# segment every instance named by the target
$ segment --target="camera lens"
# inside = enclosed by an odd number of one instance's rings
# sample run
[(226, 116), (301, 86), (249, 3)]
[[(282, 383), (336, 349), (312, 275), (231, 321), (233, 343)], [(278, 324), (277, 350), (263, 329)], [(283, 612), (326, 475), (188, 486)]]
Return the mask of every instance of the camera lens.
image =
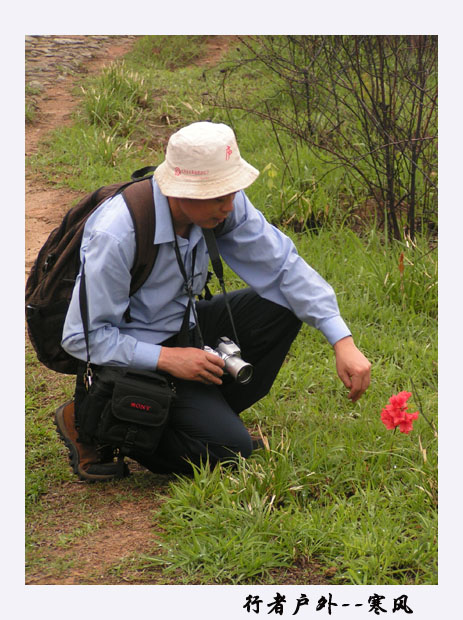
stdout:
[(241, 384), (246, 384), (251, 380), (253, 373), (253, 369), (252, 365), (248, 364), (246, 364), (242, 366), (242, 367), (238, 372), (236, 376), (236, 381)]

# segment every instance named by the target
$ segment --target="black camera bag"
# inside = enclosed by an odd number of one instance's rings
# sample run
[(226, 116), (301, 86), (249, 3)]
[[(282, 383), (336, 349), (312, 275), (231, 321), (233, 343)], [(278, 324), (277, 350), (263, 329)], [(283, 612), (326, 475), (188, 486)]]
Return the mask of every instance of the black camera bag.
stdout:
[(79, 440), (85, 443), (109, 444), (119, 449), (120, 455), (129, 455), (135, 453), (152, 453), (156, 448), (167, 423), (170, 406), (175, 396), (174, 389), (163, 375), (155, 372), (147, 371), (136, 372), (110, 367), (101, 367), (93, 373), (92, 383), (79, 409), (78, 415), (79, 423)]

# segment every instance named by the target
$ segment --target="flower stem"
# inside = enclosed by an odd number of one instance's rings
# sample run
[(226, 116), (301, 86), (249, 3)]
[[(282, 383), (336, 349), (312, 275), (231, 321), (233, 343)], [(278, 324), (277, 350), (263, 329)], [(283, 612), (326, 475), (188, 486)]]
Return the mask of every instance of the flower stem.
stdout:
[(397, 425), (394, 429), (392, 434), (391, 435), (391, 442), (389, 450), (388, 467), (389, 471), (391, 468), (391, 459), (393, 451), (394, 441), (394, 436), (395, 436), (397, 429)]

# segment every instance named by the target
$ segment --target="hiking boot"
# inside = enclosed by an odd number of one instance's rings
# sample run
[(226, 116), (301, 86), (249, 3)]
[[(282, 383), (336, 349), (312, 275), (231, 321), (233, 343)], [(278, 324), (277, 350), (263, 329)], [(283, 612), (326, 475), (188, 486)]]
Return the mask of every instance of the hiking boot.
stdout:
[(55, 413), (55, 423), (59, 434), (69, 451), (69, 455), (70, 463), (74, 472), (81, 480), (94, 481), (105, 481), (123, 477), (129, 474), (129, 470), (126, 463), (114, 461), (112, 448), (108, 446), (101, 447), (93, 444), (89, 444), (81, 443), (78, 439), (78, 432), (75, 425), (74, 405), (74, 401), (69, 401), (57, 409)]

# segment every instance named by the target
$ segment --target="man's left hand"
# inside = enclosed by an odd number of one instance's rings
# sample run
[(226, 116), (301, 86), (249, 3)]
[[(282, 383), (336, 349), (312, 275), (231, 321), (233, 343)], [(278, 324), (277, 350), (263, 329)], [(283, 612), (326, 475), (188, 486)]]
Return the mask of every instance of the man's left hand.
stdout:
[(370, 383), (370, 373), (371, 365), (367, 358), (361, 353), (354, 343), (353, 338), (349, 336), (338, 341), (334, 344), (334, 348), (336, 356), (336, 366), (337, 372), (341, 380), (349, 391), (348, 398), (355, 402), (361, 397), (368, 387)]

